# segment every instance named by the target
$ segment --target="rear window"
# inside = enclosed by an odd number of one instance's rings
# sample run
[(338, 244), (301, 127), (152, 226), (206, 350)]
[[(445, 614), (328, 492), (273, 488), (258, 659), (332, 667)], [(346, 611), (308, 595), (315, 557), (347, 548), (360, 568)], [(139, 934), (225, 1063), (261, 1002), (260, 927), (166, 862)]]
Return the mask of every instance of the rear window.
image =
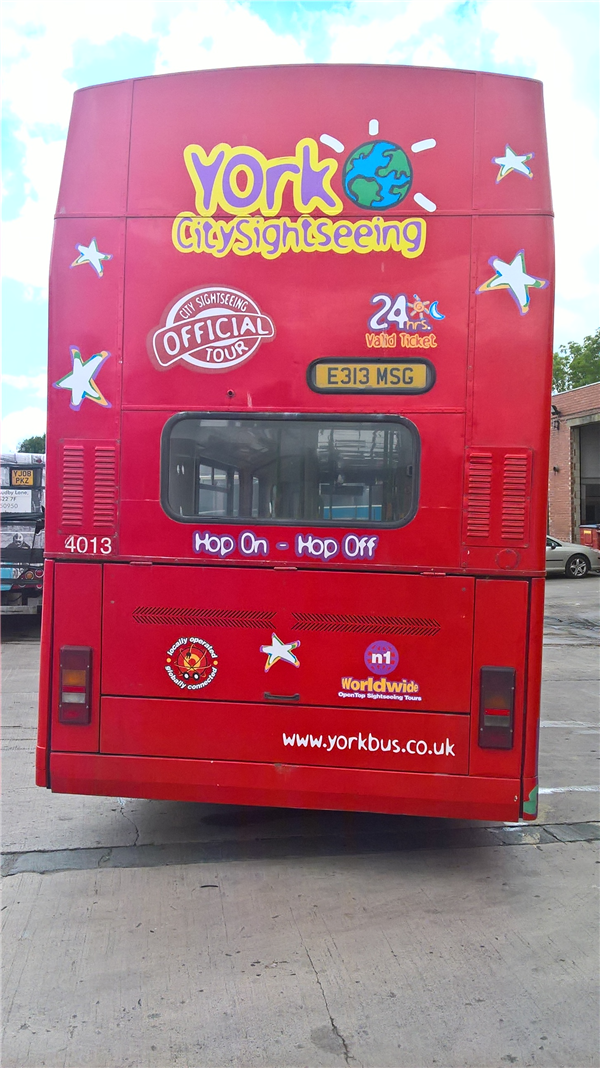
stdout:
[(416, 509), (419, 441), (415, 426), (397, 416), (374, 419), (324, 416), (289, 416), (215, 417), (202, 414), (185, 414), (170, 420), (164, 428), (162, 447), (162, 505), (169, 516), (180, 521), (217, 520), (222, 522), (315, 523), (347, 525), (400, 525), (409, 521)]

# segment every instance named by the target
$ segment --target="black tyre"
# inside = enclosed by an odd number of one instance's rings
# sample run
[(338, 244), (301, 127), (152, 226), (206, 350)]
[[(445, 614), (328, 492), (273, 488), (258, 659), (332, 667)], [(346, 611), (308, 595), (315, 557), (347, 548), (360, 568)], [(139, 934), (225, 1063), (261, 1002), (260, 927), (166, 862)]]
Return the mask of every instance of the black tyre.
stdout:
[(567, 577), (576, 578), (585, 578), (590, 568), (590, 564), (586, 556), (580, 555), (574, 555), (569, 558), (566, 564), (565, 571)]

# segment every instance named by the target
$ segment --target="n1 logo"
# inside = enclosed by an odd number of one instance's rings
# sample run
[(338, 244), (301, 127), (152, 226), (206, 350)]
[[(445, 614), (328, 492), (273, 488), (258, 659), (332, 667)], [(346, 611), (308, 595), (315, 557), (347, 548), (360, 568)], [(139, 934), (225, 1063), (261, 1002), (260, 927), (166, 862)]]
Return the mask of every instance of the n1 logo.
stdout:
[(367, 669), (377, 675), (382, 676), (388, 675), (397, 667), (399, 660), (399, 656), (397, 648), (391, 643), (385, 640), (377, 640), (369, 645), (365, 651), (364, 656), (364, 661)]

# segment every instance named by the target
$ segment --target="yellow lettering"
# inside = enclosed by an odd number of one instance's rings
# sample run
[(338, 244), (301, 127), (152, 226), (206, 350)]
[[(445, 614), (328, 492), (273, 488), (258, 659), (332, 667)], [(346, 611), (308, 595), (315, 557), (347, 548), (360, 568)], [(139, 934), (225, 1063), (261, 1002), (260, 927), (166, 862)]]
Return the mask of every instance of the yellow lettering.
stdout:
[[(227, 219), (184, 211), (175, 218), (172, 225), (172, 244), (181, 253), (204, 253), (220, 258), (232, 253), (238, 256), (257, 254), (268, 260), (275, 260), (287, 252), (324, 253), (346, 254), (353, 251), (363, 254), (384, 250), (387, 246), (379, 227), (371, 227), (372, 234), (369, 239), (361, 232), (359, 245), (357, 239), (357, 228), (366, 225), (364, 220), (331, 220), (305, 215), (300, 218), (281, 216), (274, 218), (240, 212), (236, 217)], [(396, 333), (365, 333), (366, 344), (370, 348), (395, 348), (398, 344)], [(198, 178), (197, 202), (212, 204), (217, 197), (216, 178), (212, 185), (210, 177), (202, 184)], [(403, 333), (399, 334), (403, 348), (422, 344), (420, 336)], [(427, 347), (436, 347), (435, 334), (427, 335)], [(404, 256), (421, 254), (406, 251), (401, 245), (397, 250)], [(253, 194), (255, 184), (248, 184), (249, 196)], [(424, 233), (426, 225), (425, 220), (418, 220)], [(278, 180), (290, 180), (283, 171)], [(233, 187), (232, 170), (229, 175), (229, 187)]]

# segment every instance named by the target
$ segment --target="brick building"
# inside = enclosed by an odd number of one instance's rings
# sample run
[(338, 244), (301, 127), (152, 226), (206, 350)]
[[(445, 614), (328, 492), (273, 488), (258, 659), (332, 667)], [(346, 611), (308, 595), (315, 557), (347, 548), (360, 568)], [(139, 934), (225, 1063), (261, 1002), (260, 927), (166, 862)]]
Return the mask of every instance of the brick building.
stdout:
[(548, 521), (548, 532), (560, 540), (580, 542), (580, 525), (600, 524), (600, 381), (566, 392), (553, 395), (550, 442)]

